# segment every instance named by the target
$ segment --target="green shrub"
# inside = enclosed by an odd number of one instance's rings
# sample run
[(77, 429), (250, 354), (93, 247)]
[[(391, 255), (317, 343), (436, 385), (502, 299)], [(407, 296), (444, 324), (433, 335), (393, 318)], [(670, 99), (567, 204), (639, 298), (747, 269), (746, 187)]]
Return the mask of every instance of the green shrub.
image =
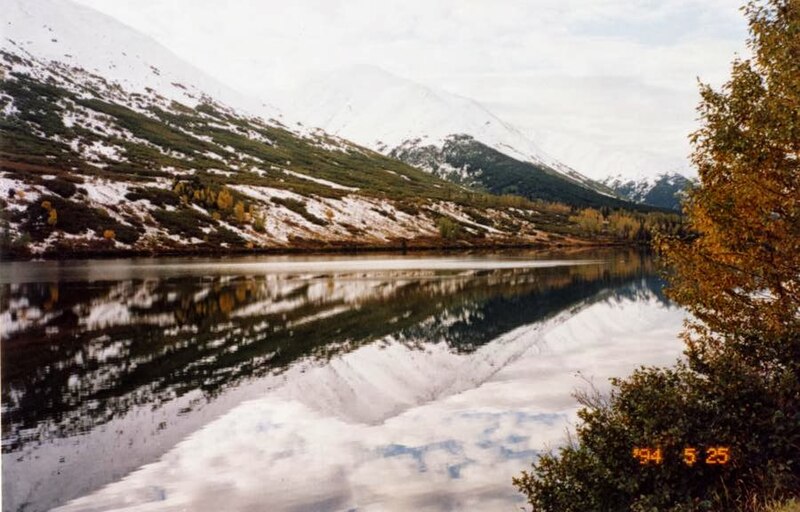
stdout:
[(265, 218), (264, 214), (259, 214), (254, 215), (253, 222), (253, 228), (256, 232), (261, 233), (266, 233), (265, 222)]
[(168, 150), (175, 151), (189, 156), (209, 150), (213, 150), (214, 146), (191, 136), (174, 127), (150, 118), (145, 115), (118, 104), (113, 104), (95, 98), (90, 99), (78, 99), (77, 103), (85, 107), (115, 118), (119, 125), (129, 130), (136, 136)]
[(213, 244), (225, 243), (233, 246), (238, 245), (243, 245), (245, 241), (235, 232), (223, 226), (219, 226), (208, 235), (208, 241)]
[(175, 193), (170, 190), (148, 187), (138, 187), (133, 189), (125, 195), (126, 199), (133, 201), (142, 200), (147, 200), (154, 205), (162, 208), (167, 205), (177, 206), (180, 202), (179, 198)]
[(0, 80), (0, 92), (4, 92), (14, 98), (15, 105), (19, 111), (16, 115), (21, 120), (37, 124), (42, 131), (49, 137), (53, 135), (67, 135), (70, 131), (63, 123), (59, 110), (58, 102), (73, 95), (70, 92), (54, 85), (37, 81), (22, 73), (11, 73), (16, 80)]
[(409, 201), (399, 201), (394, 205), (397, 210), (412, 216), (420, 215), (420, 206), (418, 203)]
[(436, 222), (437, 227), (442, 238), (446, 240), (454, 240), (460, 238), (463, 232), (461, 225), (449, 217), (444, 216), (439, 218)]
[[(153, 216), (162, 227), (173, 233), (189, 238), (193, 237), (214, 244), (226, 243), (233, 245), (241, 245), (244, 241), (238, 234), (223, 226), (219, 226), (215, 220), (193, 209), (183, 208), (172, 211), (162, 210), (153, 210)], [(208, 234), (201, 229), (210, 226), (214, 228)]]
[(89, 207), (82, 203), (73, 201), (56, 196), (42, 196), (39, 202), (29, 204), (25, 211), (23, 222), (23, 229), (29, 233), (34, 240), (39, 241), (44, 239), (55, 230), (77, 235), (85, 234), (89, 230), (100, 236), (107, 230), (113, 230), (116, 234), (115, 239), (126, 244), (134, 244), (139, 238), (141, 233), (139, 228), (123, 224), (109, 215), (102, 209)]
[(469, 208), (464, 211), (474, 222), (487, 226), (491, 227), (495, 226), (493, 220), (485, 215), (483, 215), (480, 211), (473, 208)]
[(305, 205), (302, 201), (290, 198), (271, 197), (271, 202), (283, 206), (292, 211), (300, 215), (310, 222), (317, 225), (324, 226), (329, 223), (325, 220), (320, 218), (308, 212)]
[[(800, 463), (797, 459), (797, 444), (800, 439), (800, 415), (796, 411), (788, 418), (780, 405), (800, 393), (796, 378), (787, 375), (784, 382), (765, 382), (761, 375), (734, 362), (715, 368), (712, 379), (680, 365), (670, 369), (640, 369), (627, 379), (613, 381), (615, 389), (606, 401), (595, 395), (580, 397), (584, 407), (578, 414), (583, 423), (577, 428), (577, 443), (541, 457), (530, 472), (525, 472), (513, 482), (527, 497), (534, 511), (639, 511), (747, 510), (753, 496), (770, 493), (780, 498), (800, 488)], [(662, 464), (641, 465), (631, 452), (636, 447), (661, 448), (664, 460)], [(708, 447), (730, 447), (731, 461), (724, 465), (704, 463)], [(696, 448), (700, 458), (691, 468), (684, 463), (683, 450), (688, 447)]]
[(59, 178), (53, 178), (55, 179), (43, 180), (42, 184), (48, 189), (62, 197), (68, 198), (75, 194), (77, 190), (76, 185), (70, 181)]
[(152, 214), (154, 218), (161, 226), (170, 232), (190, 238), (204, 239), (207, 235), (201, 228), (210, 226), (215, 223), (212, 219), (190, 208), (183, 208), (172, 211), (168, 211), (163, 209), (154, 210)]

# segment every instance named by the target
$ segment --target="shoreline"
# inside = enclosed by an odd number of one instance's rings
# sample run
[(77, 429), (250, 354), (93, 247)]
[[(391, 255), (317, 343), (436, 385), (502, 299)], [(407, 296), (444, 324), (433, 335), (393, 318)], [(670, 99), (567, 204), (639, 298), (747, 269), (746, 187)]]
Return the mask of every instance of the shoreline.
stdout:
[(577, 243), (565, 243), (561, 242), (552, 244), (539, 242), (468, 244), (424, 243), (409, 243), (377, 245), (367, 244), (343, 244), (339, 245), (325, 244), (301, 246), (256, 247), (252, 248), (240, 247), (230, 248), (192, 247), (153, 249), (107, 249), (95, 248), (83, 250), (63, 251), (51, 251), (38, 254), (16, 254), (0, 253), (0, 264), (7, 262), (54, 261), (86, 259), (145, 258), (176, 257), (200, 257), (251, 256), (268, 255), (274, 256), (289, 255), (321, 255), (379, 253), (396, 254), (419, 253), (465, 253), (474, 251), (515, 250), (551, 250), (556, 251), (629, 247), (635, 249), (647, 248), (650, 244), (645, 244), (616, 241), (581, 241)]

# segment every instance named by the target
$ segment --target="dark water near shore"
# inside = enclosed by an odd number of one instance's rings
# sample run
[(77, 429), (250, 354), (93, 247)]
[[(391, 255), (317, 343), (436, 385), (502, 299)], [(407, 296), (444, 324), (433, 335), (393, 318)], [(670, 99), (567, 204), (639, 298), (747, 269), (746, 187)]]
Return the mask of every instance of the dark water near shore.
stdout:
[(665, 301), (651, 258), (641, 253), (604, 251), (567, 256), (518, 253), (454, 256), (278, 257), (227, 259), (170, 259), (11, 263), (0, 265), (0, 331), (2, 335), (2, 386), (3, 510), (46, 510), (63, 504), (67, 510), (513, 510), (520, 504), (509, 479), (548, 447), (560, 443), (576, 408), (570, 393), (587, 378), (603, 386), (606, 377), (622, 374), (641, 364), (668, 364), (682, 349), (675, 336), (684, 313)]

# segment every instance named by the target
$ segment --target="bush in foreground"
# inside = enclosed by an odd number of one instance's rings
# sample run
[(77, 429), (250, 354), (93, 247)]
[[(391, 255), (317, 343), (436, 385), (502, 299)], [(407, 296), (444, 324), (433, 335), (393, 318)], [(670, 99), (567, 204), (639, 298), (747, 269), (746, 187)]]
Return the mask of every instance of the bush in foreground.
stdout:
[[(576, 443), (539, 459), (531, 470), (514, 479), (514, 483), (528, 498), (535, 511), (651, 511), (754, 510), (767, 498), (783, 498), (800, 489), (798, 450), (800, 416), (787, 417), (782, 405), (797, 398), (797, 382), (768, 382), (758, 373), (733, 362), (715, 370), (712, 377), (698, 373), (681, 364), (673, 368), (643, 368), (627, 378), (613, 381), (614, 389), (610, 397), (583, 396)], [(631, 452), (636, 447), (660, 448), (661, 462), (651, 461), (643, 465)], [(721, 461), (710, 448), (728, 447), (728, 464), (711, 463)], [(691, 466), (687, 463), (692, 449), (696, 458)]]

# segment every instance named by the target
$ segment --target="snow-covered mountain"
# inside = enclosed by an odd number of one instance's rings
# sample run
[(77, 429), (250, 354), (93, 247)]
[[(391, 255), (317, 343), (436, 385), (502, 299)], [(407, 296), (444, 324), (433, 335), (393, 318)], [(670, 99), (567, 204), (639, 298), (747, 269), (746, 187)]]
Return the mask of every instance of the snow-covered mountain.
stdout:
[(297, 116), (326, 129), (331, 133), (338, 134), (374, 148), (394, 148), (406, 141), (419, 138), (427, 144), (441, 145), (448, 136), (455, 134), (467, 134), (517, 159), (549, 165), (558, 164), (520, 132), (494, 115), (474, 100), (440, 91), (394, 75), (375, 66), (359, 65), (332, 73), (324, 78), (310, 82), (298, 91), (298, 101), (291, 105), (291, 112)]
[[(294, 118), (389, 155), (400, 147), (406, 155), (414, 149), (441, 148), (456, 137), (468, 136), (476, 141), (517, 161), (531, 164), (544, 171), (591, 190), (606, 193), (610, 192), (605, 187), (570, 168), (547, 154), (515, 127), (505, 122), (474, 100), (429, 87), (394, 75), (375, 66), (361, 65), (341, 70), (310, 82), (296, 91), (295, 100), (285, 107)], [(438, 167), (425, 169), (443, 176), (454, 176), (453, 170), (443, 161)], [(460, 172), (465, 181), (478, 181), (474, 175), (482, 171), (473, 167)]]
[(98, 251), (237, 250), (248, 248), (391, 247), (440, 244), (477, 245), (505, 243), (563, 243), (571, 238), (566, 215), (545, 227), (535, 222), (532, 213), (514, 208), (509, 201), (479, 195), (384, 155), (315, 129), (291, 128), (272, 118), (273, 108), (233, 91), (177, 58), (152, 40), (106, 16), (66, 0), (3, 0), (2, 42), (0, 48), (0, 251), (20, 255)]
[(25, 51), (43, 61), (56, 61), (94, 73), (118, 84), (131, 93), (147, 94), (149, 90), (157, 91), (160, 96), (194, 107), (207, 96), (238, 110), (267, 119), (279, 116), (277, 109), (263, 101), (243, 95), (182, 60), (166, 48), (147, 36), (100, 12), (73, 2), (61, 0), (2, 0), (3, 13), (0, 28), (0, 47), (8, 51)]
[(672, 172), (650, 177), (645, 177), (633, 179), (623, 177), (619, 175), (606, 178), (602, 183), (612, 189), (620, 196), (637, 203), (663, 208), (673, 209), (679, 211), (685, 191), (691, 185), (692, 180), (676, 172)]

